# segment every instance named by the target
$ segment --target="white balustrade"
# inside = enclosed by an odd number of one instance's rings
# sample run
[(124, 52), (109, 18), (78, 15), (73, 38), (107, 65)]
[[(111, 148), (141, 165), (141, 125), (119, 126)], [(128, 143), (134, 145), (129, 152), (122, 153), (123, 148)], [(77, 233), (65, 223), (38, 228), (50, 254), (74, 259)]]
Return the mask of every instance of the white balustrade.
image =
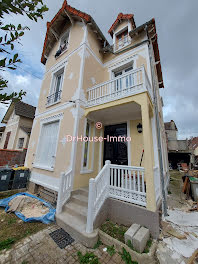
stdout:
[(146, 91), (148, 91), (151, 97), (152, 98), (153, 98), (152, 94), (152, 90), (149, 79), (147, 75), (144, 67), (143, 66), (139, 68), (128, 72), (127, 73), (108, 81), (95, 86), (91, 88), (87, 89), (87, 107), (91, 107), (92, 106), (101, 104), (112, 101), (132, 95), (140, 93)]
[(61, 173), (59, 189), (58, 195), (57, 206), (56, 210), (57, 214), (61, 213), (62, 212), (62, 208), (63, 206), (67, 201), (70, 197), (72, 189), (72, 171), (70, 168), (70, 170), (64, 173)]
[(95, 179), (90, 179), (89, 184), (88, 212), (87, 219), (87, 225), (86, 232), (90, 234), (93, 230), (93, 224), (95, 219), (105, 200), (109, 197), (129, 202), (139, 205), (146, 206), (146, 194), (144, 178), (144, 168), (140, 167), (127, 166), (110, 164), (110, 161), (106, 161), (105, 165)]

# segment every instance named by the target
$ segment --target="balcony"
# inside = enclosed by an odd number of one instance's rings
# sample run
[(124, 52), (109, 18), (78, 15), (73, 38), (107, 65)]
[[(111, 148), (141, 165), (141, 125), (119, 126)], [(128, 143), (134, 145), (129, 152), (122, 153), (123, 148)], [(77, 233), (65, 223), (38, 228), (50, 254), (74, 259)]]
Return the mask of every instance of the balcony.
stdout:
[(46, 105), (49, 106), (59, 102), (61, 98), (61, 95), (62, 91), (61, 90), (57, 92), (56, 92), (53, 94), (52, 94), (47, 97), (47, 101)]
[(151, 85), (149, 79), (145, 70), (144, 66), (143, 66), (139, 68), (126, 73), (127, 74), (121, 75), (121, 76), (108, 81), (97, 85), (91, 88), (87, 89), (87, 107), (90, 107), (102, 104), (113, 101), (133, 95), (135, 95), (144, 92), (148, 92), (151, 98), (152, 101), (153, 99), (153, 95)]

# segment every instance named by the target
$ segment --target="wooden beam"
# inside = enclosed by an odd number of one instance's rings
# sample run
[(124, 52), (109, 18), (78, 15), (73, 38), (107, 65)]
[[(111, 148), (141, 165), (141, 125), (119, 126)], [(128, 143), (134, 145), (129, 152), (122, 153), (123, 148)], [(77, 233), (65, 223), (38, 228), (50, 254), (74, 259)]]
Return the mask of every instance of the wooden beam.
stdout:
[(64, 9), (65, 14), (67, 15), (72, 25), (74, 25), (74, 21), (70, 14)]
[(51, 33), (53, 34), (57, 41), (59, 40), (59, 36), (58, 35), (55, 31), (54, 29), (50, 28)]

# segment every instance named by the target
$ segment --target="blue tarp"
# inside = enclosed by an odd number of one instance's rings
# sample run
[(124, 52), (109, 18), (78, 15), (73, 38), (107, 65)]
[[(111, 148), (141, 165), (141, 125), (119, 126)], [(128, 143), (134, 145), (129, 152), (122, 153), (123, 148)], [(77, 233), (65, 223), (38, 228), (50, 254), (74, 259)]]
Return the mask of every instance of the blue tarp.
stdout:
[(16, 211), (15, 213), (19, 218), (25, 222), (34, 222), (38, 221), (42, 222), (46, 224), (48, 224), (54, 221), (55, 221), (55, 214), (56, 210), (52, 207), (50, 203), (48, 203), (45, 201), (35, 196), (28, 193), (18, 193), (16, 194), (11, 196), (7, 198), (0, 200), (0, 207), (5, 207), (5, 209), (6, 213), (9, 208), (9, 202), (14, 198), (18, 196), (25, 195), (23, 196), (28, 196), (36, 199), (42, 202), (45, 206), (49, 208), (49, 212), (41, 217), (35, 217), (27, 218), (21, 213)]

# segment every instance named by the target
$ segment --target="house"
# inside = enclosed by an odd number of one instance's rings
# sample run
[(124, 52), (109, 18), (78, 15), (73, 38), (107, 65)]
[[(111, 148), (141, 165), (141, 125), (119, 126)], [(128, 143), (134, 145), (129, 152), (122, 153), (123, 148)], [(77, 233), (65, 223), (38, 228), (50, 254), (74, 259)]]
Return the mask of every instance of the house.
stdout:
[(6, 124), (5, 130), (2, 138), (0, 142), (0, 149), (19, 150), (21, 150), (28, 147), (29, 140), (32, 126), (36, 108), (33, 106), (20, 101), (16, 102), (12, 102), (7, 110), (5, 115), (2, 120), (2, 123)]
[(140, 26), (136, 27), (133, 14), (120, 14), (110, 28), (109, 33), (112, 38), (112, 46), (107, 40), (91, 16), (70, 6), (65, 0), (62, 7), (52, 20), (48, 22), (41, 60), (45, 67), (45, 72), (25, 163), (31, 170), (30, 191), (37, 192), (43, 188), (49, 192), (58, 194), (56, 222), (75, 238), (82, 241), (86, 246), (92, 246), (97, 240), (97, 228), (106, 217), (120, 223), (130, 225), (133, 221), (148, 227), (155, 238), (159, 233), (159, 215), (158, 210), (161, 205), (162, 197), (162, 190), (167, 188), (169, 178), (166, 140), (159, 88), (164, 88), (158, 45), (155, 20), (153, 19)]
[(189, 141), (189, 146), (191, 149), (192, 150), (193, 162), (192, 162), (196, 169), (198, 166), (198, 137), (192, 137)]
[(168, 159), (170, 164), (173, 169), (177, 169), (178, 168), (178, 164), (182, 163), (186, 163), (189, 165), (191, 162), (192, 164), (192, 150), (190, 146), (189, 142), (187, 139), (183, 140), (178, 140), (178, 130), (176, 125), (174, 121), (172, 120), (169, 122), (164, 122), (167, 139), (168, 153)]
[(0, 127), (0, 143), (2, 140), (5, 129), (5, 126), (1, 126), (3, 127)]

